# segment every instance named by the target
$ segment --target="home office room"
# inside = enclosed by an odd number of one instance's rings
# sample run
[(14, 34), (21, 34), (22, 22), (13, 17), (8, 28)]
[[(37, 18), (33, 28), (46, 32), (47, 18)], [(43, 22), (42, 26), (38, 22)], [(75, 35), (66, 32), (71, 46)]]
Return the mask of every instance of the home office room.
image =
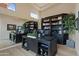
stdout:
[(78, 56), (79, 54), (79, 45), (78, 41), (79, 37), (78, 38), (79, 34), (78, 32), (79, 28), (79, 25), (78, 27), (79, 21), (79, 4), (77, 3), (0, 3), (0, 56)]

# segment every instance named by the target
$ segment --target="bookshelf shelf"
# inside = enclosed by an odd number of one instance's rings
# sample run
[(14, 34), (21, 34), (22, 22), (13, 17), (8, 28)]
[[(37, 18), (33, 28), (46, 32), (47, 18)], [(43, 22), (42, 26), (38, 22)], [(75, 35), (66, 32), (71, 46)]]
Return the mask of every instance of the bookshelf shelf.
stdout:
[[(69, 15), (67, 13), (63, 13), (61, 14), (55, 15), (43, 18), (42, 19), (41, 26), (42, 24), (42, 29), (44, 30), (49, 29), (50, 31), (50, 35), (55, 38), (56, 38), (58, 44), (66, 44), (66, 39), (67, 41), (68, 37), (67, 35), (65, 39), (64, 36), (65, 38), (64, 34), (66, 33), (68, 35), (66, 32), (67, 29), (64, 28), (65, 24), (64, 26), (64, 21), (63, 20), (64, 16), (65, 16)], [(59, 34), (61, 34), (61, 37), (59, 37)], [(48, 23), (47, 24), (47, 25), (44, 24)], [(49, 24), (51, 25), (48, 25)], [(61, 40), (60, 41), (60, 39), (61, 39)]]

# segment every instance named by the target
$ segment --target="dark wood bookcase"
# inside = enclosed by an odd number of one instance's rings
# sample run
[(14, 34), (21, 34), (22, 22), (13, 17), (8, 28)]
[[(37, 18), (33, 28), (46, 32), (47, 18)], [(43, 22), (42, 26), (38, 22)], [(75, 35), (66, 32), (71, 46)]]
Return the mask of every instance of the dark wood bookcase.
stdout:
[(65, 24), (64, 26), (64, 20), (65, 22), (64, 17), (65, 16), (69, 15), (67, 13), (63, 13), (61, 14), (55, 15), (43, 18), (42, 19), (41, 25), (43, 26), (41, 26), (43, 30), (48, 31), (49, 31), (50, 35), (51, 36), (56, 39), (58, 44), (66, 44), (66, 40), (68, 39), (68, 33), (65, 31), (68, 30), (64, 28)]
[(25, 33), (30, 32), (35, 29), (37, 30), (38, 28), (38, 23), (35, 21), (28, 21), (24, 23), (24, 27), (25, 31), (24, 29)]
[[(24, 26), (24, 31), (25, 35), (22, 36), (22, 47), (28, 50), (27, 47), (27, 39), (28, 41), (27, 36), (28, 33), (32, 33), (34, 31), (32, 30), (37, 30), (38, 28), (38, 23), (35, 21), (29, 21), (25, 22), (23, 26)], [(30, 40), (30, 39), (29, 38), (29, 40)], [(30, 44), (31, 44), (31, 43), (30, 42)]]

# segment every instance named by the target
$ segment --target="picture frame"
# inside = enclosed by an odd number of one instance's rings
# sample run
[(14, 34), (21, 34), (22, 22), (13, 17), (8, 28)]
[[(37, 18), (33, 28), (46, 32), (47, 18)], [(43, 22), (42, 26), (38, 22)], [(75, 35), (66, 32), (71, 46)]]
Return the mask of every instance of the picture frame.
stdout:
[(14, 24), (7, 24), (7, 30), (16, 30), (16, 25)]

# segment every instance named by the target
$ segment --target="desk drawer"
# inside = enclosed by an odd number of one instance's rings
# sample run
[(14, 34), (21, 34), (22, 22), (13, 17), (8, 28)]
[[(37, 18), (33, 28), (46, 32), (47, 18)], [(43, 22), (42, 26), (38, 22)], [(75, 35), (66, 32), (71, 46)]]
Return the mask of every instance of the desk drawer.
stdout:
[(45, 44), (47, 45), (51, 42), (49, 41), (47, 41), (43, 39), (42, 41), (42, 39), (37, 41)]

